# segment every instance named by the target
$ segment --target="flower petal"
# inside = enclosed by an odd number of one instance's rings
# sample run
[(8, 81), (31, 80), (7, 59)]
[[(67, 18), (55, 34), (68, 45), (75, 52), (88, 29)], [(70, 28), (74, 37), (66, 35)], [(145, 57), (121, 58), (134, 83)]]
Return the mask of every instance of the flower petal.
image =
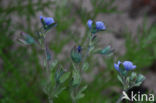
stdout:
[(117, 71), (121, 70), (119, 68), (119, 65), (118, 64), (114, 64), (114, 67)]
[(135, 64), (134, 66), (133, 63), (130, 61), (124, 61), (123, 64), (124, 67), (127, 71), (132, 70), (136, 68)]
[(91, 20), (88, 20), (87, 24), (90, 30), (92, 27), (92, 23), (94, 22), (90, 19)]
[(118, 65), (122, 64), (120, 63), (122, 62), (118, 61)]
[(46, 25), (50, 25), (56, 22), (54, 20), (52, 17), (46, 17), (40, 16), (40, 20), (43, 19), (43, 20)]
[(106, 28), (103, 22), (101, 21), (97, 21), (96, 24), (96, 29), (99, 30), (106, 30)]

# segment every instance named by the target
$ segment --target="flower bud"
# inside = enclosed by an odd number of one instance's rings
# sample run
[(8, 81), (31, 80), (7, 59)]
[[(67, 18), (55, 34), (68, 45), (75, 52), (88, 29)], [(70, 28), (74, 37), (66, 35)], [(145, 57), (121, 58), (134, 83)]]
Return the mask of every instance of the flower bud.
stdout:
[(60, 81), (60, 77), (64, 74), (64, 70), (63, 72), (62, 68), (58, 68), (55, 73), (55, 79), (56, 83), (58, 83), (59, 85)]
[(82, 59), (81, 54), (81, 46), (77, 46), (79, 47), (74, 47), (71, 51), (71, 56), (72, 60), (76, 63), (80, 63)]

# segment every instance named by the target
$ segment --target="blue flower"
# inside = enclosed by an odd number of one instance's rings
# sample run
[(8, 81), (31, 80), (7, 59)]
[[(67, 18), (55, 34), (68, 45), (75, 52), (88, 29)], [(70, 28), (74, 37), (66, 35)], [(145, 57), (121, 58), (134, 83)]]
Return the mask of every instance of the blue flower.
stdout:
[(97, 21), (96, 24), (96, 29), (99, 30), (106, 30), (106, 28), (103, 22), (101, 21)]
[(132, 70), (136, 68), (136, 65), (132, 65), (134, 64), (130, 61), (124, 61), (123, 63), (119, 61), (118, 62), (117, 64), (114, 64), (114, 68), (118, 71), (120, 71), (121, 67), (120, 69), (120, 64), (122, 64), (125, 70), (128, 71)]
[[(95, 25), (96, 27), (97, 32), (98, 31), (102, 30), (106, 30), (106, 28), (103, 22), (101, 21), (96, 21)], [(90, 18), (87, 23), (87, 24), (89, 28), (89, 29), (93, 29), (94, 27), (93, 26), (93, 22)]]
[(114, 68), (118, 71), (120, 71), (119, 64), (120, 66), (121, 62), (119, 60), (117, 64), (114, 64)]
[(40, 16), (40, 20), (42, 21), (43, 19), (44, 24), (48, 26), (55, 23), (54, 19), (51, 17), (46, 17)]
[(93, 20), (92, 22), (91, 18), (90, 21), (89, 19), (87, 23), (90, 30), (92, 27)]
[(136, 65), (132, 65), (134, 64), (130, 61), (125, 61), (122, 63), (124, 67), (127, 71), (132, 70), (136, 68)]

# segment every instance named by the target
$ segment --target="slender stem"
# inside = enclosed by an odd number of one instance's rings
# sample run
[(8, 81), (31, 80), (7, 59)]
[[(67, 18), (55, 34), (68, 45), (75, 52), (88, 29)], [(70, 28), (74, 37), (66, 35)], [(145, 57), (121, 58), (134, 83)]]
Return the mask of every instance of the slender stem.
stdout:
[[(80, 84), (77, 86), (73, 88), (71, 88), (71, 95), (72, 103), (77, 103), (77, 101), (76, 97), (78, 90), (79, 92), (79, 87), (81, 83), (81, 81), (80, 79)], [(85, 55), (84, 54), (84, 58), (82, 64), (83, 66), (83, 64), (86, 60), (89, 55), (90, 55), (90, 47), (91, 45), (90, 44), (92, 37), (91, 38), (89, 34), (88, 36), (90, 37), (87, 39), (87, 45), (88, 49)], [(79, 71), (80, 74), (80, 78), (82, 74), (82, 67), (79, 65), (81, 64), (77, 65), (76, 64), (76, 68), (81, 71)], [(91, 35), (92, 35), (92, 34), (91, 33)]]
[(75, 98), (72, 98), (72, 103), (77, 103)]
[(49, 98), (49, 103), (53, 103), (53, 99), (49, 97), (48, 100)]
[(48, 74), (49, 76), (49, 64), (47, 60), (47, 50), (46, 52), (47, 48), (46, 45), (47, 47), (46, 42), (44, 39), (44, 51), (46, 64), (45, 70), (46, 68), (46, 76), (49, 82), (48, 76), (49, 78)]
[(91, 32), (91, 38), (89, 33), (88, 37), (89, 37), (87, 40), (87, 46), (88, 48), (83, 60), (84, 61), (86, 61), (87, 58), (90, 54), (90, 49), (91, 45), (90, 44), (93, 34)]
[[(77, 87), (72, 87), (71, 90), (71, 95), (72, 103), (77, 103), (77, 101), (76, 97), (78, 93), (79, 89), (79, 87), (81, 83), (81, 78), (80, 79), (80, 84), (76, 86)], [(76, 68), (75, 69), (79, 70), (80, 76), (81, 77), (81, 72), (82, 74), (81, 69), (79, 65), (75, 65)]]
[[(44, 48), (44, 52), (46, 64), (45, 70), (46, 68), (46, 74), (47, 82), (49, 83), (50, 82), (49, 75), (49, 69), (50, 71), (49, 66), (49, 61), (47, 59), (47, 48), (46, 39), (45, 41), (46, 37), (45, 35), (44, 42), (44, 46), (43, 50)], [(49, 98), (48, 96), (49, 102), (49, 103), (53, 103), (53, 97), (49, 95), (48, 94)]]
[(121, 95), (119, 99), (118, 99), (116, 103), (121, 103), (122, 101), (122, 96), (124, 95)]
[(72, 103), (78, 103), (76, 102), (75, 93), (75, 88), (71, 89), (71, 95)]

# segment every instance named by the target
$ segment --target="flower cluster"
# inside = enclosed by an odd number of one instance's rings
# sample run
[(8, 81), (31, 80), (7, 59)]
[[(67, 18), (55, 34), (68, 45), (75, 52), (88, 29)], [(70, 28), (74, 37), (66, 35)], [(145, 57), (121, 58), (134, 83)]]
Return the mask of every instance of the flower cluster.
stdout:
[(88, 27), (92, 33), (95, 33), (99, 31), (103, 31), (107, 29), (106, 28), (103, 22), (101, 21), (96, 21), (95, 23), (90, 19), (89, 21), (88, 19), (87, 25), (88, 23)]
[(112, 50), (111, 46), (108, 46), (102, 49), (100, 48), (95, 47), (96, 41), (96, 36), (97, 38), (96, 34), (97, 32), (106, 30), (106, 25), (105, 27), (104, 22), (100, 21), (96, 21), (95, 24), (90, 18), (87, 23), (87, 25), (91, 33), (88, 37), (89, 37), (89, 41), (87, 41), (88, 43), (88, 47), (84, 47), (82, 48), (87, 48), (86, 53), (87, 54), (82, 57), (82, 52), (81, 54), (82, 47), (80, 46), (76, 46), (72, 48), (71, 52), (71, 56), (72, 60), (76, 63), (80, 63), (82, 60), (83, 58), (83, 61), (86, 59), (89, 54), (98, 54), (107, 55), (111, 55), (113, 52), (113, 48)]
[(115, 69), (118, 71), (120, 71), (120, 65), (123, 65), (124, 69), (128, 71), (133, 70), (136, 68), (136, 65), (132, 65), (134, 64), (130, 61), (124, 61), (123, 63), (119, 61), (118, 62), (117, 64), (114, 64)]
[(122, 83), (125, 91), (135, 86), (140, 86), (145, 79), (145, 77), (141, 74), (137, 74), (134, 72), (132, 72), (129, 76), (129, 72), (135, 69), (136, 68), (136, 64), (135, 66), (131, 61), (127, 61), (121, 62), (119, 60), (117, 64), (114, 64), (114, 68), (118, 71), (119, 75), (118, 76), (119, 81)]

